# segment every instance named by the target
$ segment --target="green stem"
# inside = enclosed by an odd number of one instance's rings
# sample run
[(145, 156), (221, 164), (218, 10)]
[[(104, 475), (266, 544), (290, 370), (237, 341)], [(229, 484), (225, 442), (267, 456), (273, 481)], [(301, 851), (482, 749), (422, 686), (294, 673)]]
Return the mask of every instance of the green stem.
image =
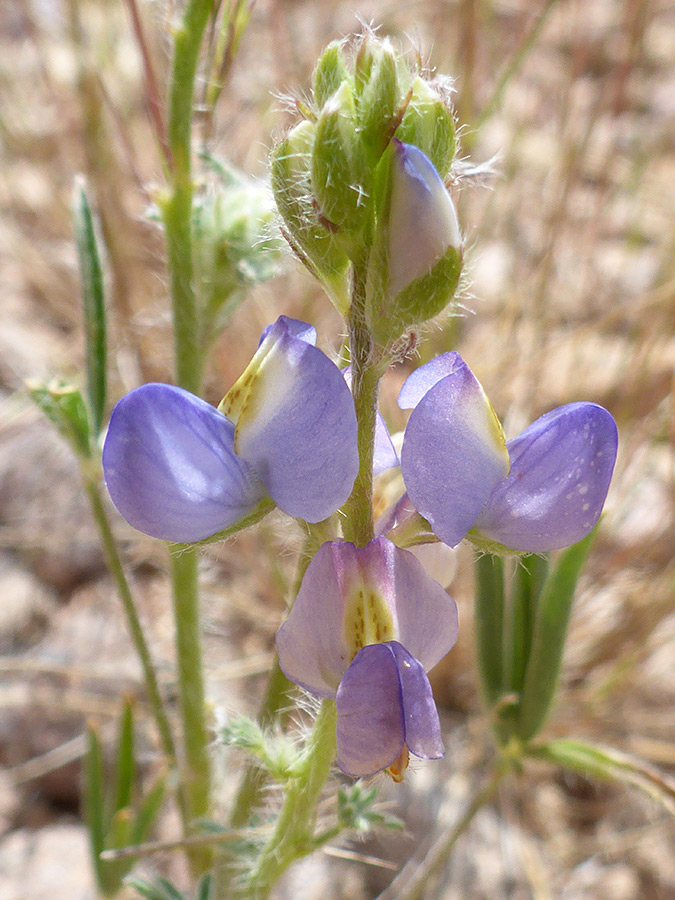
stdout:
[(95, 522), (98, 529), (108, 565), (124, 610), (130, 635), (142, 667), (147, 694), (157, 727), (163, 751), (169, 765), (173, 768), (177, 768), (177, 757), (175, 744), (159, 687), (157, 676), (130, 588), (103, 503), (97, 481), (90, 477), (85, 477), (85, 487)]
[(365, 546), (374, 536), (373, 509), (373, 469), (374, 443), (379, 385), (383, 369), (375, 357), (376, 350), (364, 319), (366, 267), (354, 264), (354, 268), (349, 326), (350, 330), (350, 352), (352, 371), (352, 390), (357, 419), (357, 439), (359, 455), (359, 468), (350, 497), (342, 509), (344, 516), (343, 527), (345, 539), (350, 540), (358, 546)]
[[(174, 615), (180, 704), (184, 745), (183, 778), (188, 813), (190, 822), (206, 816), (210, 809), (210, 760), (208, 750), (209, 735), (207, 730), (199, 619), (198, 570), (198, 558), (195, 550), (171, 546), (172, 577), (172, 594)], [(210, 863), (210, 853), (201, 852), (190, 855), (195, 871), (203, 871)]]
[(251, 900), (265, 900), (283, 873), (295, 860), (312, 851), (316, 845), (313, 832), (316, 806), (322, 789), (331, 768), (336, 753), (336, 720), (335, 701), (324, 700), (305, 748), (305, 766), (289, 784), (273, 835), (260, 855), (254, 868), (248, 878), (242, 895)]
[[(192, 222), (192, 119), (195, 79), (203, 34), (213, 7), (212, 0), (189, 0), (181, 22), (174, 34), (174, 49), (169, 103), (168, 140), (172, 164), (170, 190), (161, 205), (166, 235), (172, 305), (176, 378), (178, 385), (196, 394), (200, 393), (203, 369), (200, 315), (193, 287)], [(171, 552), (172, 572), (172, 588), (183, 739), (184, 786), (188, 811), (191, 821), (209, 813), (211, 787), (199, 619), (198, 566), (196, 550), (174, 547)], [(194, 875), (209, 867), (211, 853), (193, 850), (190, 859)]]
[(213, 6), (212, 0), (189, 0), (182, 22), (175, 33), (169, 108), (168, 139), (172, 162), (171, 191), (161, 205), (166, 234), (174, 328), (175, 363), (177, 381), (180, 386), (195, 393), (199, 393), (203, 371), (203, 359), (199, 313), (193, 288), (192, 227), (192, 199), (191, 148), (192, 114), (195, 79), (202, 37)]

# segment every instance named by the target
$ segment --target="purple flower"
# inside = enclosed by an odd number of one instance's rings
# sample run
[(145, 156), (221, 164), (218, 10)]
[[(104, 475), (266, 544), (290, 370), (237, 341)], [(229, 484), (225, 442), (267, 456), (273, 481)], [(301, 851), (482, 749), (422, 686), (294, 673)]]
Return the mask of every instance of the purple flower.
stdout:
[(276, 640), (280, 666), (288, 678), (317, 696), (337, 698), (337, 763), (345, 773), (361, 778), (387, 768), (399, 781), (406, 764), (408, 750), (420, 758), (439, 758), (443, 753), (439, 721), (426, 673), (452, 648), (457, 636), (457, 610), (454, 601), (427, 575), (414, 555), (378, 537), (361, 550), (348, 542), (325, 543), (311, 561), (288, 619), (278, 631)]
[(413, 408), (406, 431), (401, 456), (402, 474), (410, 500), (441, 540), (453, 547), (468, 534), (483, 545), (495, 543), (520, 552), (541, 552), (569, 546), (587, 535), (599, 519), (611, 479), (617, 451), (617, 427), (608, 411), (593, 403), (572, 403), (555, 409), (540, 418), (507, 445), (501, 427), (481, 387), (461, 357), (453, 351), (440, 356), (408, 376), (398, 400), (402, 408)]
[(253, 360), (217, 410), (180, 388), (159, 384), (147, 384), (126, 395), (114, 408), (103, 451), (104, 477), (113, 502), (127, 521), (141, 531), (164, 540), (189, 542), (206, 539), (275, 502), (288, 514), (314, 523), (330, 516), (349, 496), (358, 467), (355, 414), (352, 397), (340, 371), (314, 344), (317, 335), (309, 325), (282, 316), (264, 331)]

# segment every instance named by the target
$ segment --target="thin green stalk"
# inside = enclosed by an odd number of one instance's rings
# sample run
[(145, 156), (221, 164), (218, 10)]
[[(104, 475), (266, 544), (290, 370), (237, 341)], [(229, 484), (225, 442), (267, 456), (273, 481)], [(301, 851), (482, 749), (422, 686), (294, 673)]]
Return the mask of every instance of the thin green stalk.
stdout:
[(124, 609), (131, 638), (141, 663), (148, 697), (157, 727), (164, 753), (170, 766), (176, 767), (177, 761), (176, 750), (171, 730), (160, 692), (157, 676), (130, 588), (103, 503), (98, 485), (94, 480), (86, 478), (85, 485), (95, 523), (98, 529), (109, 569), (112, 575)]
[(174, 329), (175, 364), (177, 381), (180, 386), (195, 393), (199, 393), (203, 371), (203, 354), (201, 348), (199, 315), (193, 287), (192, 228), (192, 201), (193, 189), (191, 163), (193, 101), (196, 71), (203, 34), (213, 6), (212, 0), (189, 0), (183, 19), (174, 36), (174, 52), (169, 105), (168, 139), (172, 162), (172, 177), (169, 195), (161, 204), (166, 234)]
[(305, 748), (305, 767), (289, 784), (273, 835), (261, 854), (244, 887), (243, 896), (252, 900), (265, 900), (286, 869), (297, 859), (311, 852), (315, 847), (313, 828), (316, 807), (321, 791), (330, 771), (336, 753), (336, 719), (335, 700), (324, 700)]
[[(90, 476), (85, 476), (85, 487), (94, 520), (98, 529), (108, 565), (124, 610), (131, 639), (141, 663), (148, 698), (158, 731), (162, 748), (168, 765), (173, 769), (178, 769), (176, 746), (162, 698), (156, 672), (131, 591), (100, 493), (98, 481)], [(178, 795), (178, 802), (184, 830), (187, 834), (188, 820), (183, 793), (179, 788)]]
[[(166, 235), (172, 306), (176, 378), (178, 385), (196, 394), (200, 393), (203, 371), (203, 356), (200, 338), (200, 317), (193, 286), (192, 226), (192, 119), (195, 79), (203, 34), (213, 7), (212, 0), (189, 0), (181, 22), (174, 34), (174, 49), (169, 102), (168, 139), (172, 166), (170, 190), (161, 205)], [(198, 568), (196, 550), (173, 547), (171, 555), (173, 600), (181, 713), (183, 730), (184, 782), (188, 811), (192, 821), (209, 813), (211, 787), (199, 618)], [(197, 874), (208, 867), (211, 854), (194, 850), (190, 856), (193, 871)]]
[[(191, 823), (207, 815), (210, 809), (210, 759), (208, 749), (209, 734), (207, 729), (199, 620), (198, 569), (198, 558), (195, 551), (173, 546), (171, 550), (172, 574), (172, 593), (176, 638), (180, 707), (183, 726), (183, 746), (184, 754), (183, 779), (188, 815)], [(207, 868), (210, 861), (210, 854), (204, 851), (191, 853), (191, 860), (195, 870), (202, 871)]]
[(493, 798), (496, 793), (504, 773), (500, 770), (496, 770), (488, 782), (474, 797), (456, 824), (438, 837), (425, 856), (421, 864), (414, 862), (413, 874), (409, 875), (409, 869), (413, 864), (409, 864), (378, 897), (377, 900), (422, 900), (425, 890), (431, 879), (439, 874), (459, 839), (467, 830), (476, 814)]
[(375, 358), (375, 348), (370, 334), (365, 324), (363, 313), (365, 301), (365, 267), (354, 264), (354, 268), (350, 320), (350, 354), (352, 370), (352, 391), (357, 419), (357, 440), (359, 456), (359, 468), (350, 497), (342, 509), (344, 516), (343, 525), (344, 537), (359, 546), (365, 546), (374, 536), (373, 509), (373, 463), (377, 402), (382, 369)]

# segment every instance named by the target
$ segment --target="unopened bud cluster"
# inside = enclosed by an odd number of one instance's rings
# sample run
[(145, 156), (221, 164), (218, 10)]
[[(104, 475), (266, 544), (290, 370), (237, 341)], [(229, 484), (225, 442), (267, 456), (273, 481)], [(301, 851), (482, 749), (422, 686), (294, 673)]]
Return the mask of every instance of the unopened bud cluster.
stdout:
[(461, 267), (461, 240), (454, 207), (444, 184), (456, 153), (455, 128), (446, 86), (424, 79), (390, 44), (367, 32), (352, 50), (334, 42), (325, 49), (315, 68), (310, 102), (298, 104), (303, 118), (275, 148), (272, 163), (272, 185), (289, 243), (300, 258), (324, 286), (342, 315), (349, 313), (350, 265), (366, 273), (365, 315), (370, 331), (380, 344), (389, 345), (412, 327), (438, 314), (454, 296)]

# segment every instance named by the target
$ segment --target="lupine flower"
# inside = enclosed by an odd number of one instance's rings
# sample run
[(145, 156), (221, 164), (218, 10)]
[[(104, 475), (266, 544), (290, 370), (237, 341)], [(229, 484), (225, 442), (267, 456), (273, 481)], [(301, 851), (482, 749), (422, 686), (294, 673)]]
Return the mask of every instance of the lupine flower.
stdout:
[(344, 772), (357, 777), (368, 776), (385, 769), (397, 780), (402, 780), (409, 751), (420, 758), (439, 758), (444, 754), (438, 717), (426, 673), (448, 652), (456, 640), (458, 623), (456, 605), (439, 584), (428, 576), (413, 555), (380, 536), (361, 549), (348, 542), (325, 543), (311, 561), (290, 614), (275, 638), (281, 667), (288, 678), (319, 697), (335, 697), (337, 708), (337, 763)]
[(596, 404), (584, 402), (560, 406), (538, 419), (516, 438), (506, 443), (502, 429), (480, 385), (458, 353), (450, 352), (438, 357), (408, 376), (398, 400), (401, 408), (413, 408), (405, 434), (401, 457), (403, 479), (412, 504), (430, 523), (436, 536), (452, 547), (468, 535), (484, 545), (497, 544), (520, 552), (541, 552), (569, 546), (585, 537), (598, 521), (609, 486), (617, 452), (617, 426), (609, 412)]
[(231, 526), (273, 501), (288, 514), (314, 523), (328, 517), (348, 498), (358, 467), (355, 414), (352, 397), (339, 369), (314, 344), (317, 333), (308, 325), (282, 316), (264, 331), (252, 362), (217, 410), (180, 388), (161, 384), (147, 384), (126, 395), (114, 408), (103, 451), (104, 478), (114, 504), (131, 525), (151, 536), (179, 543), (203, 540)]

